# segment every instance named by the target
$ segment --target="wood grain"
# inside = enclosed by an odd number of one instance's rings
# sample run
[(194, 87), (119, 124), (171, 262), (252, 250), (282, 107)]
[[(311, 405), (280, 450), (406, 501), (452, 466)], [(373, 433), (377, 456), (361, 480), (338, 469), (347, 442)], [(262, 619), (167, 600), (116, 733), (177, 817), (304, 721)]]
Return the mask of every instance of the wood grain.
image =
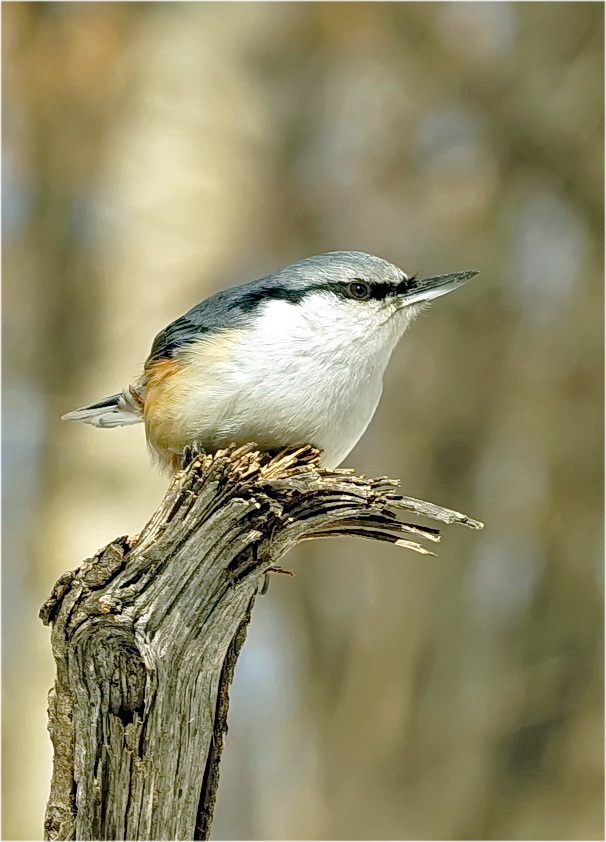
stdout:
[(438, 529), (399, 520), (406, 513), (480, 529), (481, 524), (462, 514), (398, 494), (394, 480), (360, 478), (345, 470), (328, 471), (319, 467), (317, 451), (307, 446), (270, 457), (248, 445), (208, 455), (187, 450), (186, 467), (174, 477), (163, 501), (139, 536), (118, 538), (75, 571), (62, 576), (40, 613), (45, 624), (52, 624), (52, 645), (58, 673), (49, 698), (49, 729), (54, 748), (54, 766), (45, 824), (45, 839), (207, 839), (210, 831), (227, 718), (229, 686), (256, 598), (280, 558), (300, 540), (347, 534), (388, 541), (418, 552), (430, 552), (417, 539), (439, 540)]

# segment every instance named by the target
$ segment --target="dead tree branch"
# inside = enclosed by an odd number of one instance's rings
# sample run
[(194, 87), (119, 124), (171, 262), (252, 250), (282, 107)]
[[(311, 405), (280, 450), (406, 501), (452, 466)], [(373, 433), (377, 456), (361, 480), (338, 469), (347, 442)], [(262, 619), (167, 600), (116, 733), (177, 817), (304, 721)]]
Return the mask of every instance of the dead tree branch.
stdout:
[(404, 512), (479, 529), (481, 524), (459, 513), (397, 494), (394, 480), (358, 478), (347, 471), (327, 471), (319, 468), (318, 453), (308, 446), (270, 458), (246, 446), (212, 455), (190, 453), (188, 466), (173, 479), (163, 502), (139, 536), (119, 538), (59, 580), (40, 613), (45, 624), (52, 623), (52, 645), (58, 674), (49, 701), (49, 728), (54, 748), (54, 766), (45, 825), (46, 839), (208, 839), (213, 812), (228, 709), (228, 691), (255, 600), (270, 570), (295, 543), (313, 538), (350, 534), (389, 542), (427, 554), (418, 539), (439, 540), (439, 530), (398, 520)]

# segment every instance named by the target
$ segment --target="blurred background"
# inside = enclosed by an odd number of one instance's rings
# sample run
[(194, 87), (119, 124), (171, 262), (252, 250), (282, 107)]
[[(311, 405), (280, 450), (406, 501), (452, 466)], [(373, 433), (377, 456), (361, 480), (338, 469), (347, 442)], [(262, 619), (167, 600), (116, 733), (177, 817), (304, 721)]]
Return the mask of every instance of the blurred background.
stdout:
[(158, 329), (223, 286), (252, 279), (309, 254), (345, 249), (373, 252), (411, 272), (432, 273), (477, 268), (480, 277), (421, 316), (394, 355), (378, 415), (346, 463), (364, 474), (401, 477), (405, 493), (458, 509), (486, 522), (483, 533), (446, 527), (437, 559), (352, 539), (304, 545), (284, 561), (297, 577), (273, 577), (268, 595), (259, 599), (236, 676), (213, 835), (215, 839), (603, 839), (602, 473), (603, 469), (603, 3), (396, 3), (16, 2), (3, 5), (4, 95), (4, 502), (3, 659), (4, 839), (40, 839), (51, 769), (51, 747), (46, 731), (46, 694), (55, 676), (48, 636), (36, 613), (56, 579), (119, 534), (137, 534), (161, 499), (167, 482), (151, 467), (140, 426), (110, 431), (60, 423), (61, 413), (118, 390), (137, 374)]

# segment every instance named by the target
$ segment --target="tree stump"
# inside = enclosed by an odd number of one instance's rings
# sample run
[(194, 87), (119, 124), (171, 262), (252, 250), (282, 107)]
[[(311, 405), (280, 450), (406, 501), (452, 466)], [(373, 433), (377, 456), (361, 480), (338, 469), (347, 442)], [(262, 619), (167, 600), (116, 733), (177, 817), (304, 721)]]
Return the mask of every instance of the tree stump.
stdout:
[(322, 470), (318, 452), (310, 447), (286, 450), (273, 457), (248, 445), (211, 454), (188, 452), (183, 469), (173, 478), (163, 502), (139, 536), (119, 538), (59, 580), (39, 613), (46, 624), (52, 623), (52, 646), (58, 674), (49, 696), (49, 729), (54, 748), (53, 776), (45, 823), (45, 839), (134, 840), (208, 839), (213, 812), (228, 709), (228, 691), (255, 600), (280, 559), (295, 543), (312, 538), (352, 535), (382, 540), (422, 553), (430, 553), (417, 539), (439, 540), (439, 530), (398, 520), (402, 512), (480, 529), (481, 524), (457, 512), (397, 494), (395, 480), (358, 477), (346, 470)]

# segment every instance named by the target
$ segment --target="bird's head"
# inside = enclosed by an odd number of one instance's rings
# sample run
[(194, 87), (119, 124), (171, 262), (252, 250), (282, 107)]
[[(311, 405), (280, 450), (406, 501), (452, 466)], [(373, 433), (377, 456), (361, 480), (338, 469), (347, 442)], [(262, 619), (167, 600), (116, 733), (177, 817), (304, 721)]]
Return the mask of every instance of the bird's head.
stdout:
[(390, 342), (399, 337), (424, 304), (459, 287), (478, 273), (472, 270), (423, 278), (409, 275), (396, 266), (378, 257), (360, 252), (332, 252), (303, 259), (252, 285), (243, 295), (239, 303), (240, 307), (255, 309), (260, 305), (269, 306), (277, 318), (282, 313), (287, 320), (290, 312), (284, 305), (292, 305), (297, 311), (298, 319), (336, 338)]

